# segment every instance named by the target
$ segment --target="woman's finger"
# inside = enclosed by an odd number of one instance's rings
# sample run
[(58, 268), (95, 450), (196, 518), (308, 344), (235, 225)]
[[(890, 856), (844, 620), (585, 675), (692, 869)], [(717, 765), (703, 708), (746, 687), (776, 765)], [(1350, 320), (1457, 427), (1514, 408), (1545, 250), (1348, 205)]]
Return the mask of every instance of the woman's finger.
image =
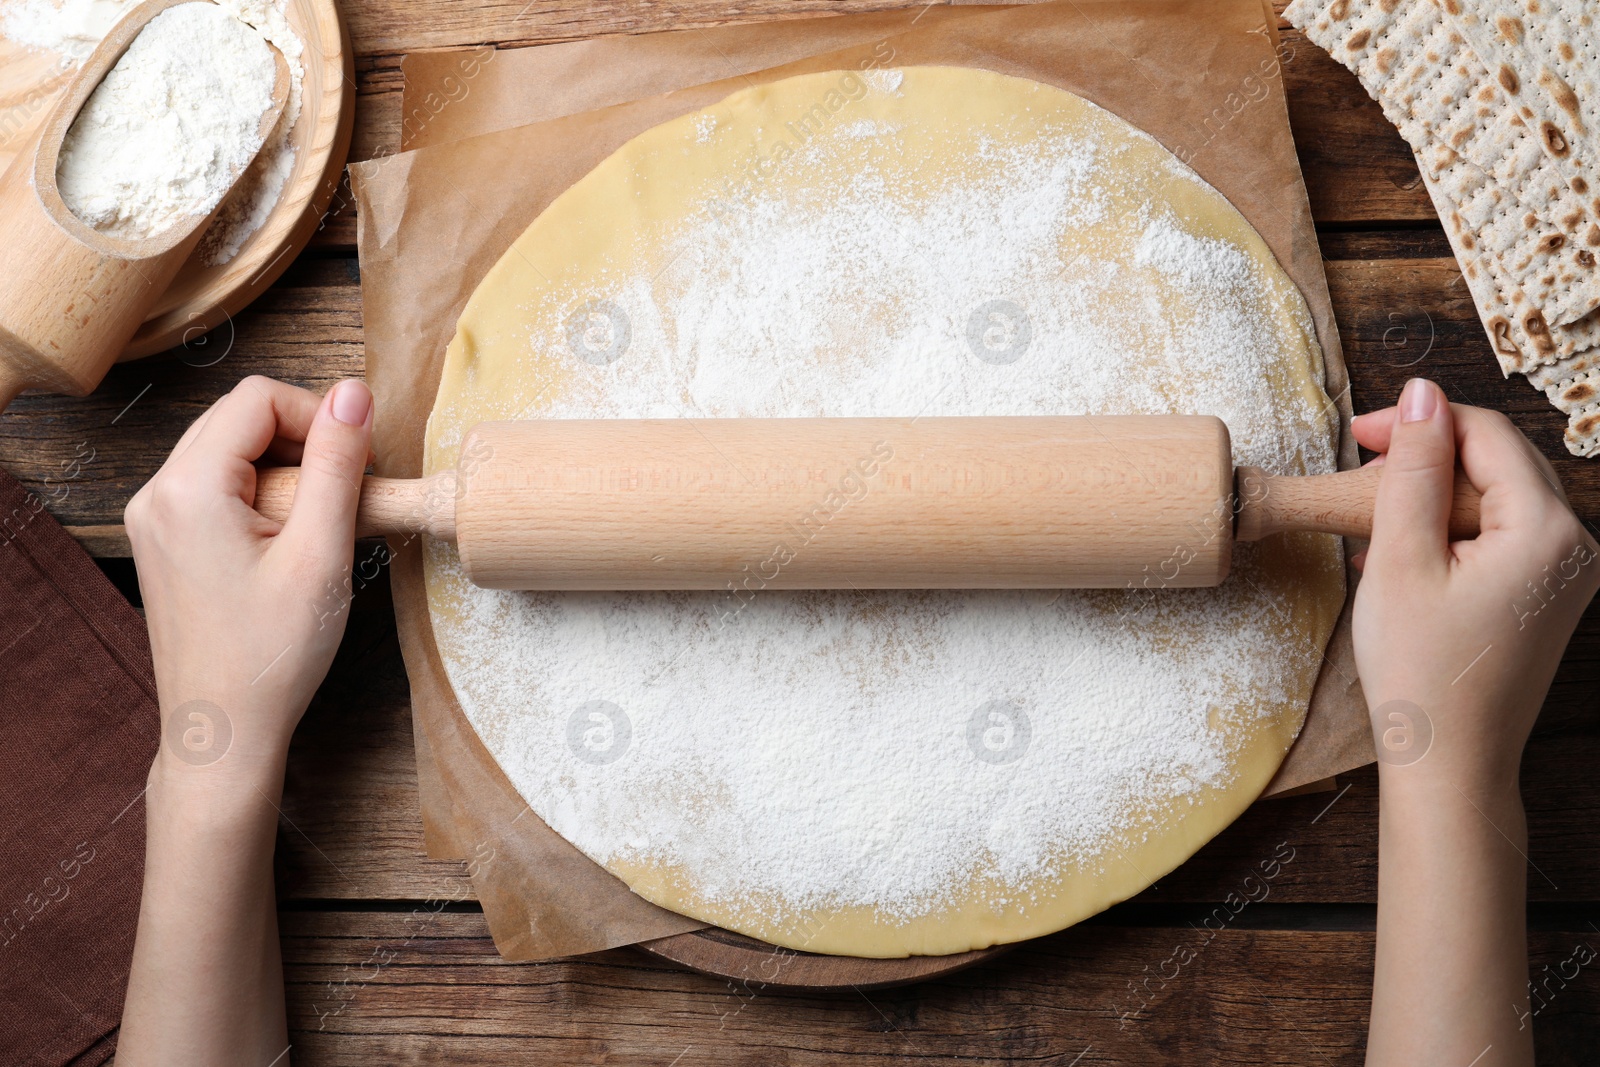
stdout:
[[(321, 399), (318, 394), (271, 379), (257, 376), (241, 381), (234, 390), (247, 388), (270, 397), (283, 420), (283, 430), (267, 448), (274, 462), (297, 463), (299, 455), (294, 446), (302, 442)], [(169, 455), (168, 462), (181, 456), (200, 434), (212, 415), (232, 394), (217, 398), (183, 433)]]
[(242, 381), (216, 404), (186, 449), (171, 461), (172, 472), (207, 487), (235, 494), (249, 502), (254, 486), (254, 461), (263, 455), (276, 439), (296, 440), (302, 437), (311, 421), (307, 414), (308, 406), (313, 413), (319, 398), (308, 391), (266, 378), (254, 376)]
[(208, 451), (222, 450), (229, 455), (252, 461), (259, 457), (276, 437), (291, 441), (303, 441), (322, 399), (314, 392), (258, 375), (243, 380), (220, 401), (212, 417), (196, 438), (196, 443), (203, 443)]
[(280, 436), (292, 438), (303, 434), (305, 398), (317, 399), (306, 391), (262, 377), (250, 377), (219, 399), (185, 435), (188, 439), (180, 444), (152, 482), (174, 480), (181, 482), (187, 492), (228, 496), (248, 507), (253, 499), (256, 472), (253, 463)]
[(1356, 416), (1351, 423), (1352, 432), (1358, 444), (1371, 451), (1382, 453), (1388, 449), (1396, 408), (1391, 407)]
[(164, 461), (160, 469), (164, 469), (170, 465), (187, 450), (221, 402), (223, 398), (220, 397), (209, 405), (201, 415), (190, 423)]
[(259, 459), (262, 464), (273, 466), (297, 466), (301, 463), (304, 445), (303, 441), (293, 440), (282, 437), (275, 437)]
[(1397, 407), (1398, 415), (1390, 430), (1381, 479), (1378, 486), (1371, 543), (1369, 559), (1381, 558), (1386, 566), (1397, 565), (1413, 571), (1443, 569), (1449, 557), (1448, 521), (1452, 504), (1456, 462), (1455, 437), (1452, 412), (1439, 386), (1425, 379), (1413, 379), (1406, 384)]
[(373, 417), (372, 395), (364, 383), (356, 379), (337, 383), (319, 407), (305, 440), (295, 498), (279, 540), (303, 550), (314, 558), (348, 560), (353, 548), (355, 519), (360, 487), (367, 460)]
[(1458, 449), (1462, 468), (1476, 487), (1483, 491), (1494, 485), (1512, 485), (1561, 496), (1562, 490), (1552, 467), (1519, 430), (1501, 413), (1478, 408), (1461, 408), (1458, 414), (1457, 424)]

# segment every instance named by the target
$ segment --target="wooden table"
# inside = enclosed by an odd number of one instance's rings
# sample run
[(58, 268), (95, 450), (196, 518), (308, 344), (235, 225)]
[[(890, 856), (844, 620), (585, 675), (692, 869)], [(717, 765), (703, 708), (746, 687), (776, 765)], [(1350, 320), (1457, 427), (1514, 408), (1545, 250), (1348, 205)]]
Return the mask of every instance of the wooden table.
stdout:
[[(1027, 944), (985, 966), (937, 982), (891, 991), (805, 995), (704, 978), (625, 949), (557, 963), (505, 964), (496, 954), (461, 864), (423, 859), (405, 675), (384, 578), (359, 588), (341, 655), (299, 731), (290, 763), (276, 867), (296, 1064), (431, 1062), (830, 1065), (946, 1060), (966, 1063), (1359, 1065), (1362, 1061), (1375, 923), (1377, 782), (1370, 768), (1341, 779), (1338, 791), (1259, 804), (1185, 866), (1141, 896), (1080, 927)], [(1502, 381), (1409, 152), (1350, 74), (1287, 27), (1285, 75), (1294, 129), (1317, 220), (1358, 412), (1390, 401), (1410, 374), (1434, 376), (1455, 400), (1504, 409), (1554, 462), (1581, 516), (1600, 521), (1600, 463), (1569, 458), (1560, 441), (1565, 419), (1520, 380)], [(0, 463), (44, 497), (133, 599), (138, 589), (119, 525), (124, 502), (157, 467), (186, 424), (243, 375), (261, 373), (320, 389), (363, 370), (360, 282), (349, 197), (341, 197), (311, 249), (239, 320), (173, 354), (118, 368), (91, 398), (23, 397), (0, 422)], [(1600, 998), (1600, 964), (1561, 968), (1579, 945), (1600, 946), (1600, 728), (1593, 715), (1600, 614), (1592, 609), (1569, 650), (1524, 762), (1530, 829), (1530, 921), (1541, 1065), (1588, 1063)], [(510, 0), (346, 0), (359, 92), (353, 159), (395, 152), (400, 124), (401, 52), (494, 41), (519, 44), (892, 5), (814, 0), (681, 0), (669, 5)]]

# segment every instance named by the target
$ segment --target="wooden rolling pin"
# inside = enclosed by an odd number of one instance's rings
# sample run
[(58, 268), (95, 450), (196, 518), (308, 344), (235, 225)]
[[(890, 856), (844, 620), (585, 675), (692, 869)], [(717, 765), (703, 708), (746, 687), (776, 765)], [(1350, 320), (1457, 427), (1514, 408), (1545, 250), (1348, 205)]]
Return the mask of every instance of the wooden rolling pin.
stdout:
[[(481, 424), (466, 437), (457, 469), (420, 480), (364, 479), (357, 536), (425, 533), (457, 543), (467, 576), (484, 587), (548, 590), (673, 589), (1192, 587), (1216, 585), (1229, 573), (1232, 543), (1297, 530), (1367, 537), (1380, 467), (1312, 477), (1288, 477), (1232, 466), (1227, 427), (1208, 416), (883, 418), (879, 419), (553, 420)], [(262, 470), (255, 507), (270, 518), (286, 518), (296, 489), (295, 470)], [(1477, 532), (1478, 496), (1458, 475), (1451, 536), (1466, 539)]]
[[(544, 590), (1196, 587), (1219, 584), (1229, 571), (1233, 543), (1293, 530), (1368, 537), (1381, 466), (1311, 477), (1278, 476), (1232, 465), (1227, 426), (1210, 416), (809, 419), (547, 420), (479, 424), (464, 440), (458, 469), (417, 480), (365, 478), (361, 492), (357, 536), (425, 533), (457, 543), (466, 574), (482, 587)], [(254, 506), (263, 514), (282, 521), (293, 502), (298, 471), (272, 468), (259, 473)], [(1451, 537), (1468, 539), (1478, 532), (1478, 495), (1458, 472)]]
[[(190, 217), (146, 239), (119, 238), (99, 232), (73, 215), (61, 198), (56, 179), (60, 147), (82, 107), (147, 23), (164, 10), (189, 0), (147, 0), (119, 21), (85, 62), (43, 126), (37, 142), (16, 157), (0, 179), (0, 246), (8, 260), (0, 291), (0, 412), (23, 390), (37, 388), (78, 397), (96, 388), (201, 239), (216, 211)], [(270, 106), (258, 123), (257, 149), (280, 119), (292, 83), (286, 59), (271, 44), (276, 72)], [(248, 168), (242, 166), (231, 177), (230, 190)]]

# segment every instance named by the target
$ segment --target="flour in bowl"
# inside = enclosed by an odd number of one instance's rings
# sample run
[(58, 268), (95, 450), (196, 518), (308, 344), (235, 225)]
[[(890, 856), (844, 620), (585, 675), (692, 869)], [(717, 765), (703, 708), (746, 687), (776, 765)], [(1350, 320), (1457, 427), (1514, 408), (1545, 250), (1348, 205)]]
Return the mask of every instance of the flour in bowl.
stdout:
[[(294, 172), (298, 154), (290, 138), (301, 111), (304, 76), (303, 43), (286, 16), (286, 0), (219, 0), (218, 6), (258, 32), (284, 55), (291, 74), (290, 93), (282, 116), (246, 173), (239, 179), (198, 246), (197, 254), (207, 265), (220, 266), (232, 260), (272, 214)], [(0, 37), (33, 50), (55, 53), (63, 70), (77, 69), (116, 23), (136, 5), (131, 0), (13, 0), (0, 8)]]
[(64, 0), (59, 4), (46, 0), (13, 0), (0, 9), (0, 36), (31, 49), (53, 52), (58, 55), (63, 66), (70, 68), (82, 62), (122, 16), (134, 5), (132, 0)]
[(261, 146), (260, 119), (271, 108), (276, 71), (272, 50), (257, 32), (212, 3), (177, 4), (150, 20), (83, 105), (61, 144), (56, 177), (61, 197), (73, 214), (103, 234), (132, 239), (149, 238), (215, 209)]

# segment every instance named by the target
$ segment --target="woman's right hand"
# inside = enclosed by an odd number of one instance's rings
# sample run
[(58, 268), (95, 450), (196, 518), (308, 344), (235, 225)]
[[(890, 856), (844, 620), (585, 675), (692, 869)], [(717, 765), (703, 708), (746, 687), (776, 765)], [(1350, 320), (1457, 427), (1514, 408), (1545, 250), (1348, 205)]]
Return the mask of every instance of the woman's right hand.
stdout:
[[(1353, 423), (1355, 438), (1384, 464), (1373, 526), (1354, 609), (1355, 654), (1382, 764), (1407, 766), (1407, 777), (1442, 776), (1463, 790), (1514, 783), (1521, 754), (1569, 638), (1600, 583), (1600, 548), (1572, 512), (1551, 466), (1502, 413), (1449, 404), (1435, 383), (1413, 378), (1394, 407), (1360, 416)], [(1447, 527), (1457, 460), (1482, 497), (1481, 534), (1474, 540), (1450, 542)], [(1414, 747), (1431, 731), (1431, 744), (1424, 753)]]

